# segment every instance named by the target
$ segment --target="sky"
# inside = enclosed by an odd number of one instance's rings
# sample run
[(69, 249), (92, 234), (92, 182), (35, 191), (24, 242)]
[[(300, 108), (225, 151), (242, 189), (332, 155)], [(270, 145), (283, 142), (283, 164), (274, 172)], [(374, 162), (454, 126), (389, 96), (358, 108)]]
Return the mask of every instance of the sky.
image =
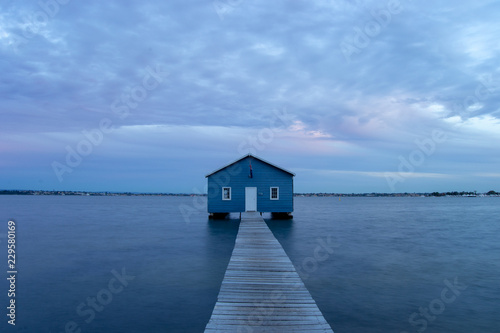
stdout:
[(70, 190), (87, 191), (202, 193), (206, 192), (206, 174), (250, 152), (295, 173), (295, 192), (367, 193), (371, 192), (500, 191), (500, 44), (499, 1), (480, 0), (459, 2), (448, 0), (424, 1), (303, 0), (109, 1), (42, 0), (38, 1), (3, 1), (0, 6), (0, 189)]

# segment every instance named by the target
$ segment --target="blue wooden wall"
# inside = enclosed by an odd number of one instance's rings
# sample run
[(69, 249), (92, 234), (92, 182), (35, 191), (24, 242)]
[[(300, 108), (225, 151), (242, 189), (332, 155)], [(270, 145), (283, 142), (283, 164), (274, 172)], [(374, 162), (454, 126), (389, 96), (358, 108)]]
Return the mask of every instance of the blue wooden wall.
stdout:
[[(208, 177), (208, 213), (237, 212), (245, 212), (245, 187), (257, 187), (257, 211), (262, 212), (293, 212), (293, 176), (284, 171), (250, 156), (249, 156), (209, 176)], [(222, 187), (231, 187), (231, 200), (222, 200)], [(270, 200), (270, 187), (279, 187), (279, 200)], [(253, 178), (249, 178), (249, 159), (251, 161), (253, 172)]]

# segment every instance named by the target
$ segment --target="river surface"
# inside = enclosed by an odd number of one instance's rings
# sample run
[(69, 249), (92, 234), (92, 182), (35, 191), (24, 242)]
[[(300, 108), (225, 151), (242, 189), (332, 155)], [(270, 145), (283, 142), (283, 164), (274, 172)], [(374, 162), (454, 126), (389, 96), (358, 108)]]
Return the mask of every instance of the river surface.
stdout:
[[(233, 248), (239, 225), (238, 215), (232, 215), (230, 220), (210, 221), (203, 207), (203, 197), (104, 197), (82, 196), (0, 196), (0, 251), (2, 274), (7, 278), (7, 222), (12, 218), (16, 223), (16, 327), (7, 323), (7, 313), (9, 284), (4, 277), (0, 282), (1, 332), (139, 332), (202, 332), (209, 319)], [(344, 198), (296, 197), (294, 219), (285, 221), (265, 220), (288, 254), (325, 317), (336, 333), (387, 332), (445, 332), (472, 333), (500, 331), (500, 198)]]

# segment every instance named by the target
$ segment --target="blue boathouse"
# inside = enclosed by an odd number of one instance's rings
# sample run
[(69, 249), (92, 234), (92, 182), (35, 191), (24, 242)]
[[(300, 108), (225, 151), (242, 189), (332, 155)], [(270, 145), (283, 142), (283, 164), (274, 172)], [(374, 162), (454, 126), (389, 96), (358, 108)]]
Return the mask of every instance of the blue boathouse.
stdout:
[(250, 211), (263, 212), (268, 212), (278, 215), (290, 216), (293, 211), (293, 178), (295, 174), (251, 154), (248, 154), (229, 164), (206, 175), (208, 182), (208, 212), (212, 216), (224, 216), (232, 212), (246, 212)]

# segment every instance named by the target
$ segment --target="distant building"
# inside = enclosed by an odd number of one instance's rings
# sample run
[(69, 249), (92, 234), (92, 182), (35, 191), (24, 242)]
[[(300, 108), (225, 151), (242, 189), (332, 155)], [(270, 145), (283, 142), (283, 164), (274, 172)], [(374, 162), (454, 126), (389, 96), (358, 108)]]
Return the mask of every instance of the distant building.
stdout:
[(251, 154), (248, 154), (233, 162), (206, 175), (208, 182), (208, 212), (211, 216), (224, 215), (233, 212), (246, 212), (250, 211), (265, 212), (269, 212), (279, 215), (290, 215), (293, 211), (293, 178), (295, 174)]

